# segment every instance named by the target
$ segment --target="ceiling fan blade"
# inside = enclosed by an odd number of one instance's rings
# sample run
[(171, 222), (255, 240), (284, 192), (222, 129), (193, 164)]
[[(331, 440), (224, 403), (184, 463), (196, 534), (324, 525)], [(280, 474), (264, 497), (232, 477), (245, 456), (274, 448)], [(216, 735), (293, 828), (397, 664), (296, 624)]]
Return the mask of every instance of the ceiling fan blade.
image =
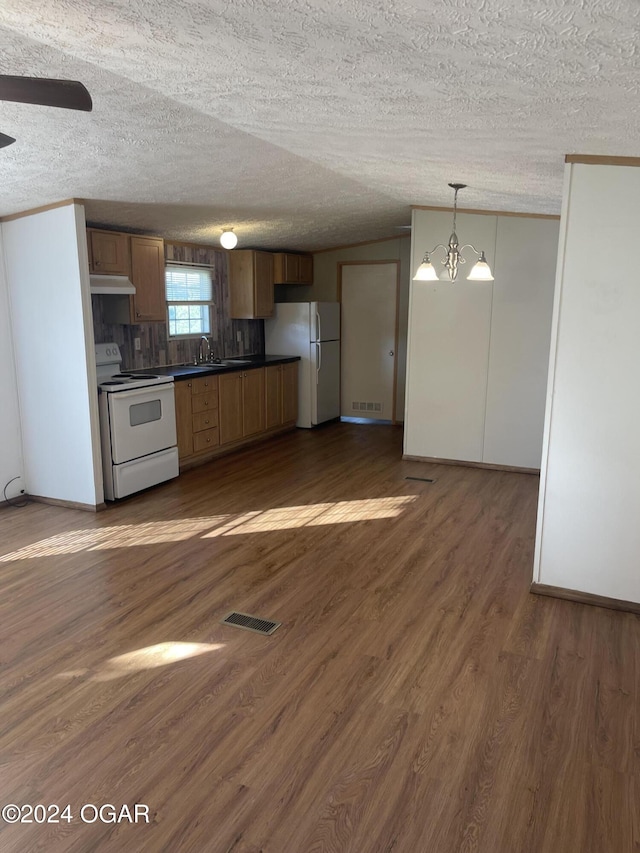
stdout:
[(40, 78), (0, 75), (0, 100), (42, 105), (77, 110), (92, 111), (92, 100), (90, 94), (82, 83), (76, 81)]
[(0, 148), (3, 148), (15, 142), (15, 139), (7, 135), (0, 133)]

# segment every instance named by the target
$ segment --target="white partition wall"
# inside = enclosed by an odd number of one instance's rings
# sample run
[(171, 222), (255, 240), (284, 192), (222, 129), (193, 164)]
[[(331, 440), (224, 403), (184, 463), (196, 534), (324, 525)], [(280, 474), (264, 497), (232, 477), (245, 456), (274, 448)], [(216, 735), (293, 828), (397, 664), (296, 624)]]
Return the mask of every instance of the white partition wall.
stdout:
[[(408, 456), (454, 460), (534, 469), (540, 466), (556, 254), (559, 224), (557, 219), (458, 213), (457, 231), (461, 243), (471, 243), (485, 251), (496, 282), (470, 282), (465, 279), (474, 257), (467, 252), (468, 263), (460, 269), (457, 282), (411, 282), (404, 453)], [(412, 234), (412, 276), (426, 250), (448, 241), (452, 220), (448, 212), (414, 210)]]
[(498, 218), (493, 291), (490, 350), (488, 370), (483, 462), (527, 468), (539, 468), (541, 463), (543, 433), (559, 224), (557, 220), (502, 216)]
[(69, 204), (51, 210), (24, 216), (2, 224), (7, 280), (11, 312), (24, 459), (26, 492), (37, 496), (92, 506), (103, 502), (102, 483), (99, 461), (99, 427), (91, 314), (85, 232), (84, 209), (78, 204)]
[(640, 257), (635, 249), (640, 228), (640, 168), (631, 166), (567, 164), (550, 368), (534, 574), (534, 583), (631, 602), (640, 603), (640, 393)]

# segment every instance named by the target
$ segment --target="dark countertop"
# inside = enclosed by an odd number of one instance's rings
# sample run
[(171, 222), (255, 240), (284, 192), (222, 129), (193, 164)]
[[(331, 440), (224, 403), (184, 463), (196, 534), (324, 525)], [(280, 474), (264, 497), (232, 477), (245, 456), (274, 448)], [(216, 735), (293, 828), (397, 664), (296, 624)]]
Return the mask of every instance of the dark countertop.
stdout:
[(238, 356), (237, 364), (230, 365), (214, 364), (200, 365), (170, 365), (130, 370), (138, 374), (142, 374), (166, 376), (173, 376), (176, 381), (202, 376), (212, 375), (253, 369), (271, 365), (299, 361), (300, 356), (272, 355), (258, 356), (254, 355)]

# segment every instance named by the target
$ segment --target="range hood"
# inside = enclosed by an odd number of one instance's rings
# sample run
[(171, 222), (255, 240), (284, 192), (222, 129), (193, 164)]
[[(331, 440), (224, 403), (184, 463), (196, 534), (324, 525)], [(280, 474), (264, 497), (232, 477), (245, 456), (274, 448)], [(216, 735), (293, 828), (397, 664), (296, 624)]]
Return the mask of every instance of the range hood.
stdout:
[(131, 295), (136, 293), (135, 288), (131, 281), (126, 276), (120, 275), (90, 274), (90, 290), (91, 294)]

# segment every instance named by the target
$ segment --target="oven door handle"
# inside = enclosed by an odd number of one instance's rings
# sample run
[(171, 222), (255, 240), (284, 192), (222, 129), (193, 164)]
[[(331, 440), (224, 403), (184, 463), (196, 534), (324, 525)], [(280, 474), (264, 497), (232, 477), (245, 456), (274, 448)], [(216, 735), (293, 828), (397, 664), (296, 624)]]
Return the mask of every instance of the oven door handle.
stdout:
[(174, 386), (172, 381), (165, 383), (161, 383), (151, 386), (146, 386), (120, 391), (106, 391), (100, 388), (100, 392), (108, 394), (113, 399), (127, 399), (133, 397), (141, 397), (149, 394), (153, 395), (173, 390)]

